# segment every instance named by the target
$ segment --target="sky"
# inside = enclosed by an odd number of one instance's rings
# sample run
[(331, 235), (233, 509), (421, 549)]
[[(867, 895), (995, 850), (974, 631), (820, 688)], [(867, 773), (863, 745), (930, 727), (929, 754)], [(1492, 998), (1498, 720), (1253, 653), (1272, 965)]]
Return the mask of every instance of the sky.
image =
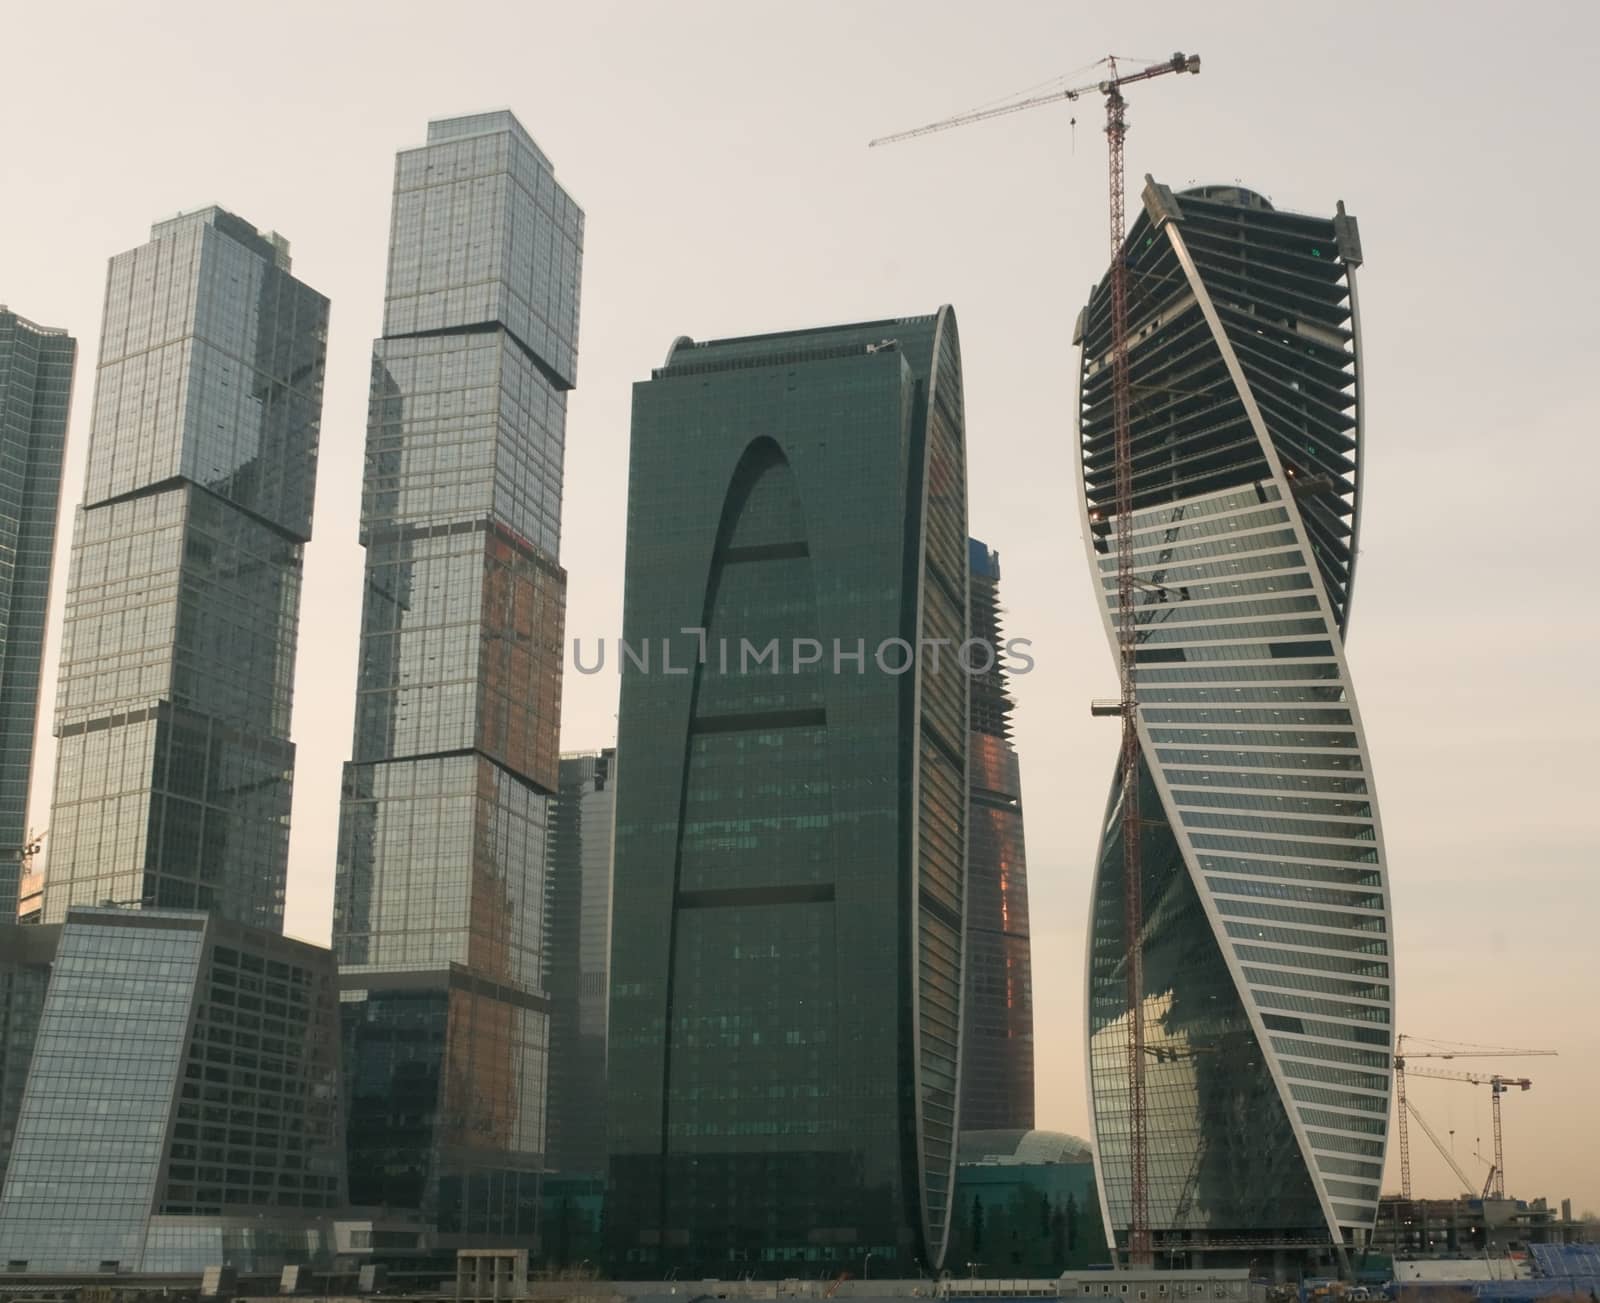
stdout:
[[(1595, 941), (1600, 922), (1600, 711), (1590, 657), (1600, 629), (1588, 531), (1600, 492), (1595, 360), (1600, 351), (1600, 283), (1588, 229), (1600, 199), (1595, 157), (1600, 8), (1575, 4), (1068, 4), (813, 0), (809, 3), (352, 3), (0, 3), (5, 142), (0, 151), (0, 303), (80, 340), (64, 503), (80, 500), (107, 258), (146, 241), (151, 221), (214, 202), (291, 239), (295, 274), (333, 299), (314, 537), (306, 552), (294, 734), (298, 750), (286, 931), (324, 943), (329, 935), (340, 769), (350, 750), (362, 557), (356, 538), (371, 341), (380, 328), (394, 152), (422, 142), (428, 119), (491, 108), (514, 109), (587, 215), (578, 387), (569, 400), (563, 536), (569, 638), (620, 633), (630, 391), (681, 333), (701, 339), (956, 308), (963, 346), (972, 532), (1001, 551), (1007, 631), (1032, 640), (1037, 669), (1015, 683), (1031, 895), (1039, 1126), (1085, 1134), (1082, 977), (1091, 860), (1116, 749), (1115, 724), (1089, 718), (1088, 699), (1115, 694), (1115, 668), (1095, 613), (1072, 495), (1073, 319), (1107, 260), (1105, 148), (1097, 96), (869, 152), (868, 138), (950, 115), (1086, 67), (1108, 52), (1150, 59), (1199, 50), (1204, 72), (1131, 88), (1127, 161), (1134, 206), (1144, 172), (1170, 185), (1241, 181), (1288, 208), (1329, 215), (1340, 198), (1360, 221), (1366, 392), (1362, 549), (1348, 651), (1374, 764), (1392, 881), (1399, 1030), (1423, 1037), (1558, 1050), (1559, 1058), (1460, 1061), (1443, 1067), (1528, 1074), (1535, 1087), (1504, 1102), (1508, 1189), (1600, 1209), (1600, 1026)], [(1488, 1090), (1419, 1080), (1410, 1093), (1469, 1173), (1488, 1174)], [(568, 672), (561, 732), (567, 750), (613, 742), (618, 680)], [(1459, 1183), (1414, 1129), (1415, 1188), (1444, 1197)], [(52, 701), (71, 512), (59, 538), (45, 701)], [(38, 751), (31, 823), (47, 825), (54, 748), (46, 727)]]

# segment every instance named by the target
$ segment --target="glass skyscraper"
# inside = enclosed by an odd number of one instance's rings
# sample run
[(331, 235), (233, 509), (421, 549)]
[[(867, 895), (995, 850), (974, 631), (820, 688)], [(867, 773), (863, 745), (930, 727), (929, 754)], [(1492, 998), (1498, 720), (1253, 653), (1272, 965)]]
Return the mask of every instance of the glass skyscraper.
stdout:
[(430, 122), (425, 145), (399, 152), (396, 167), (384, 333), (374, 347), (360, 538), (367, 556), (353, 752), (344, 774), (333, 937), (340, 963), (349, 1097), (351, 1200), (421, 1210), (445, 1237), (532, 1234), (538, 1223), (538, 1175), (544, 1166), (549, 1005), (543, 962), (547, 801), (556, 793), (565, 575), (558, 562), (566, 397), (575, 382), (583, 213), (554, 180), (552, 165), (511, 113), (497, 112)]
[(546, 981), (551, 1007), (547, 1156), (550, 1169), (563, 1174), (597, 1176), (605, 1171), (606, 1036), (611, 927), (613, 843), (617, 774), (616, 749), (608, 748), (598, 752), (563, 754), (560, 759), (559, 798), (550, 807), (548, 840)]
[(40, 936), (59, 934), (59, 950), (12, 968), (13, 1012), (24, 1016), (4, 1045), (6, 1110), (16, 1121), (0, 1204), (0, 1259), (22, 1271), (197, 1271), (212, 1263), (261, 1270), (326, 1254), (329, 1216), (346, 1202), (336, 1032), (337, 988), (332, 952), (281, 936), (294, 753), (289, 734), (302, 553), (310, 533), (329, 302), (291, 275), (287, 242), (213, 206), (155, 224), (149, 243), (111, 259), (86, 473), (73, 547), (56, 714), (58, 753)]
[[(1128, 240), (1139, 741), (1149, 1219), (1157, 1251), (1253, 1254), (1274, 1244), (1337, 1257), (1374, 1227), (1385, 1152), (1393, 1033), (1392, 936), (1386, 869), (1371, 764), (1344, 651), (1360, 514), (1361, 366), (1355, 272), (1362, 259), (1354, 218), (1294, 215), (1235, 185), (1173, 192), (1151, 181)], [(1129, 1214), (1128, 1043), (1120, 783), (1113, 782), (1095, 877), (1088, 962), (1089, 1081), (1107, 1231), (1126, 1243)], [(1080, 319), (1080, 487), (1089, 565), (1098, 580), (1108, 641), (1116, 648), (1115, 472), (1109, 289), (1102, 281)]]
[[(0, 1201), (0, 1262), (19, 1272), (198, 1272), (213, 1264), (257, 1271), (330, 1258), (332, 1216), (345, 1204), (334, 959), (326, 949), (194, 911), (72, 909), (65, 923), (36, 1025), (32, 1060)], [(49, 925), (16, 930), (41, 935), (58, 931)]]
[(27, 849), (26, 814), (38, 715), (43, 640), (61, 488), (61, 477), (77, 342), (63, 330), (38, 326), (0, 304), (0, 926), (17, 916), (20, 873)]
[(957, 659), (968, 621), (965, 444), (956, 316), (947, 306), (934, 315), (712, 342), (675, 341), (663, 366), (634, 388), (621, 690), (609, 1067), (611, 1168), (607, 1222), (614, 1275), (792, 1275), (849, 1270), (905, 1276), (943, 1263), (955, 1170), (965, 897), (968, 680)]
[(118, 903), (201, 910), (272, 930), (281, 929), (294, 761), (290, 716), (303, 549), (310, 535), (329, 301), (291, 275), (288, 243), (214, 206), (156, 223), (148, 243), (110, 260), (83, 504), (78, 513), (69, 578), (55, 724), (58, 744), (44, 918), (59, 923), (72, 905)]
[(1035, 1116), (1031, 965), (1026, 864), (1019, 765), (1011, 737), (1012, 701), (1009, 690), (999, 605), (1000, 554), (974, 538), (970, 541), (970, 637), (995, 649), (993, 656), (974, 657), (969, 738), (969, 841), (965, 1023), (960, 1118), (961, 1131), (1032, 1130)]

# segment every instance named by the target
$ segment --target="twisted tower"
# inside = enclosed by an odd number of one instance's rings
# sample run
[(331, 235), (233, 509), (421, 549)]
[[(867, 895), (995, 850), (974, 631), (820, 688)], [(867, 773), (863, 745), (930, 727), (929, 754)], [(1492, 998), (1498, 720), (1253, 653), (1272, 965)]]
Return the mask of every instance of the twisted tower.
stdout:
[[(1128, 238), (1128, 311), (1141, 832), (1148, 1210), (1156, 1248), (1331, 1244), (1339, 1255), (1374, 1226), (1385, 1150), (1392, 1047), (1391, 928), (1381, 830), (1360, 717), (1344, 654), (1359, 522), (1360, 370), (1356, 269), (1362, 261), (1355, 219), (1281, 213), (1260, 195), (1229, 185), (1173, 193), (1147, 178), (1143, 209)], [(1088, 1071), (1107, 1236), (1126, 1240), (1130, 1208), (1127, 961), (1120, 776), (1113, 782), (1096, 865), (1088, 959)], [(1096, 288), (1074, 334), (1081, 351), (1078, 468), (1084, 534), (1109, 642), (1117, 648), (1112, 310), (1109, 278)]]

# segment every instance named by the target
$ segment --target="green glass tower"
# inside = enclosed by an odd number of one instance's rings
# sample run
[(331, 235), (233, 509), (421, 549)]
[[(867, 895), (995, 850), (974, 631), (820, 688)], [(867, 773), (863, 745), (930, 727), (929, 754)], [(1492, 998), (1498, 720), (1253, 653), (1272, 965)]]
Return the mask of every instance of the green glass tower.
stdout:
[(11, 922), (17, 913), (20, 874), (27, 850), (26, 810), (36, 732), (45, 621), (61, 490), (61, 474), (77, 342), (63, 330), (36, 325), (0, 304), (0, 925)]
[(929, 316), (704, 343), (681, 339), (634, 397), (618, 752), (630, 758), (617, 797), (609, 1062), (611, 1186), (606, 1220), (615, 1275), (789, 1275), (824, 1269), (906, 1275), (941, 1266), (948, 1237), (959, 1085), (966, 850), (968, 679), (961, 665), (968, 597), (964, 431), (958, 329), (948, 306)]

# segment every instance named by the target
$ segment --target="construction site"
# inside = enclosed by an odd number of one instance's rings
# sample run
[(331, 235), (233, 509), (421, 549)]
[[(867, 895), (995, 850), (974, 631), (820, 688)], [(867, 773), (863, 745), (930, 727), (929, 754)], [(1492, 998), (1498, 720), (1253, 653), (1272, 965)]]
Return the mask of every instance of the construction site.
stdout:
[[(1600, 1257), (1588, 1242), (1597, 1228), (1576, 1218), (1569, 1198), (1552, 1205), (1545, 1197), (1517, 1198), (1514, 1188), (1508, 1193), (1503, 1099), (1530, 1091), (1535, 1083), (1529, 1076), (1435, 1067), (1441, 1061), (1556, 1057), (1556, 1051), (1440, 1041), (1401, 1034), (1396, 1039), (1394, 1136), (1399, 1161), (1401, 1192), (1382, 1199), (1370, 1250), (1389, 1259), (1393, 1269), (1388, 1275), (1399, 1284), (1460, 1288), (1470, 1283), (1520, 1281), (1515, 1298), (1592, 1291), (1600, 1279)], [(1419, 1107), (1408, 1085), (1417, 1079), (1450, 1082), (1484, 1091), (1490, 1103), (1490, 1153), (1481, 1152), (1485, 1137), (1474, 1136), (1469, 1161), (1483, 1172), (1469, 1171), (1457, 1154), (1454, 1129), (1443, 1135)], [(1419, 1130), (1456, 1179), (1460, 1193), (1444, 1198), (1419, 1195), (1414, 1188), (1411, 1153), (1413, 1129)]]

